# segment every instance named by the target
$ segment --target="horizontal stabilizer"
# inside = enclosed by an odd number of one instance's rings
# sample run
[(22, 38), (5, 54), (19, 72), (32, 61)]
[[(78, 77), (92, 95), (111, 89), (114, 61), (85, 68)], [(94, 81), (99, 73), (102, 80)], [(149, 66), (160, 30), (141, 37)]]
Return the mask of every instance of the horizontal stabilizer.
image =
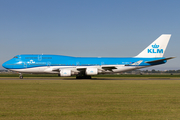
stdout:
[(160, 62), (166, 60), (172, 59), (176, 57), (170, 57), (168, 58), (162, 59), (151, 61), (147, 61), (144, 63), (153, 63)]

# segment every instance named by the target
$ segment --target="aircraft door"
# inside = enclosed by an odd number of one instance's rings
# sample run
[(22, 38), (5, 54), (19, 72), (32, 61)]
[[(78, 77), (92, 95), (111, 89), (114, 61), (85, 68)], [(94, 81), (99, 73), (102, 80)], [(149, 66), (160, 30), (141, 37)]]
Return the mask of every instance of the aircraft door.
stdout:
[(27, 68), (27, 63), (24, 62), (24, 68)]
[(42, 55), (39, 55), (38, 57), (38, 61), (41, 61), (42, 59)]
[(51, 66), (51, 62), (47, 62), (47, 66), (50, 67)]

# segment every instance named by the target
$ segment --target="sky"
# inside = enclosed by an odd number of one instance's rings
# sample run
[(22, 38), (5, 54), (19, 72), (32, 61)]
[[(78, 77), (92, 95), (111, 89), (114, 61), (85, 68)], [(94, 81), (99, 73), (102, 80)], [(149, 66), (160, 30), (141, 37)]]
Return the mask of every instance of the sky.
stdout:
[(173, 0), (0, 0), (0, 69), (3, 69), (2, 63), (10, 59), (16, 55), (23, 54), (53, 54), (80, 57), (129, 57), (137, 55), (162, 34), (172, 34), (171, 38), (165, 53), (163, 57), (170, 57), (175, 56), (176, 58), (168, 61), (166, 64), (148, 68), (148, 69), (165, 70), (174, 70), (180, 69), (180, 14), (180, 1), (176, 0), (172, 1)]

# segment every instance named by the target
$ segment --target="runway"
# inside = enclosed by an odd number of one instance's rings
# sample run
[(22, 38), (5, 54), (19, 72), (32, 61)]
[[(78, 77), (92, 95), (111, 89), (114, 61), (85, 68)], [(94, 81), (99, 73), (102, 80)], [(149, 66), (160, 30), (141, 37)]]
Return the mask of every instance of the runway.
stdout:
[(0, 80), (180, 80), (180, 78), (176, 77), (165, 77), (161, 78), (160, 76), (160, 78), (148, 77), (144, 77), (140, 78), (142, 77), (138, 77), (136, 78), (137, 77), (132, 78), (134, 77), (122, 77), (124, 78), (118, 77), (98, 77), (90, 79), (78, 79), (71, 77), (25, 77), (22, 79), (17, 78), (19, 77), (0, 77)]

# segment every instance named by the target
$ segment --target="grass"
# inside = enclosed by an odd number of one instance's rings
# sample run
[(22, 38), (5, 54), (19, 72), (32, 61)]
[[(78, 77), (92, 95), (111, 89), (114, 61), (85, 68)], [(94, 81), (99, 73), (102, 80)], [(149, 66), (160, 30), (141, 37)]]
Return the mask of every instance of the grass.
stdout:
[(162, 119), (173, 120), (180, 118), (180, 93), (179, 95), (180, 87), (180, 80), (177, 79), (163, 80), (101, 80), (100, 78), (97, 80), (75, 80), (71, 79), (61, 80), (53, 78), (29, 78), (21, 80), (14, 78), (0, 78), (0, 120), (12, 120), (19, 119), (26, 120), (34, 120), (38, 119), (49, 120), (49, 119), (54, 120), (60, 119), (69, 120), (88, 120), (93, 119), (100, 120), (104, 119), (109, 120), (120, 120), (158, 120)]
[[(129, 74), (115, 75), (109, 75), (105, 74), (107, 75), (101, 75), (91, 76), (94, 77), (180, 77), (180, 74), (172, 74), (174, 75), (168, 74), (153, 74), (149, 75), (145, 74), (144, 75), (136, 74)], [(23, 74), (23, 77), (58, 77), (58, 74)], [(15, 73), (0, 73), (0, 77), (19, 77), (19, 74)], [(74, 77), (76, 76), (71, 76)]]

